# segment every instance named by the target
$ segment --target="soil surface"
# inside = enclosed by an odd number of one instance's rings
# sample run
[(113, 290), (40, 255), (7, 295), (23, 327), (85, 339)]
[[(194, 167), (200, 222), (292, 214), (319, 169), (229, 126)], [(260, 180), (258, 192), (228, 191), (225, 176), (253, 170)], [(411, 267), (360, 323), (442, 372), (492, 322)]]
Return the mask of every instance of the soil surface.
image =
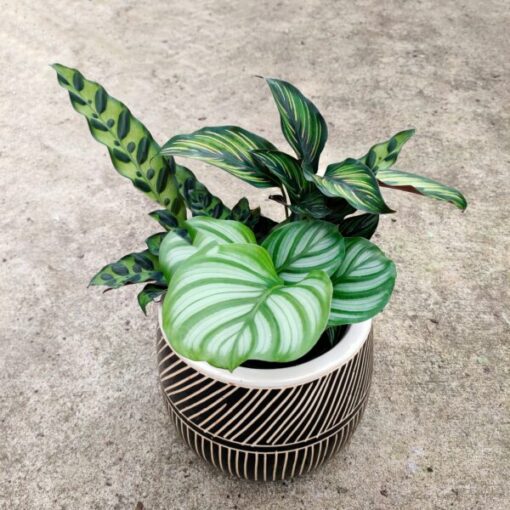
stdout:
[[(392, 0), (318, 1), (141, 1), (3, 0), (2, 5), (0, 105), (1, 194), (0, 321), (0, 509), (133, 509), (139, 501), (148, 509), (478, 509), (509, 508), (508, 459), (510, 455), (509, 378), (509, 262), (510, 68), (509, 9), (507, 0), (415, 1)], [(137, 307), (135, 286), (104, 295), (96, 288), (86, 289), (90, 277), (104, 264), (126, 253), (143, 249), (143, 240), (159, 229), (146, 213), (158, 208), (112, 169), (106, 150), (91, 139), (84, 119), (74, 112), (48, 65), (54, 61), (77, 67), (88, 77), (100, 81), (146, 123), (158, 141), (208, 125), (239, 124), (285, 147), (275, 107), (265, 84), (253, 75), (278, 76), (294, 83), (315, 101), (328, 122), (330, 135), (323, 162), (364, 154), (371, 145), (405, 128), (416, 127), (417, 135), (404, 149), (398, 167), (433, 177), (464, 190), (470, 205), (464, 215), (452, 206), (406, 193), (384, 190), (388, 204), (399, 213), (383, 218), (375, 240), (398, 264), (398, 280), (392, 302), (375, 322), (375, 374), (367, 412), (349, 447), (317, 472), (296, 480), (265, 485), (232, 480), (206, 466), (185, 446), (172, 427), (159, 394), (155, 352), (155, 310), (146, 319)], [(245, 185), (221, 171), (190, 162), (190, 167), (230, 205), (245, 194), (267, 214), (279, 216), (281, 206), (266, 199), (267, 193)]]

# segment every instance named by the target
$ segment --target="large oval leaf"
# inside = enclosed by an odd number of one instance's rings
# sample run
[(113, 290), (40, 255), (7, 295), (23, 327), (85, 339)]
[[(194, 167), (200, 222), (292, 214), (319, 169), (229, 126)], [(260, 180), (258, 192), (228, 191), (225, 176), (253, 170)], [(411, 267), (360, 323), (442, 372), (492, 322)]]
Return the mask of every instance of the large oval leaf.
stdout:
[(315, 171), (317, 170), (319, 158), (327, 139), (328, 134), (326, 122), (314, 104), (308, 99), (293, 85), (282, 80), (272, 79), (266, 79), (276, 103), (280, 115), (282, 132), (287, 140), (301, 160)]
[(274, 230), (266, 239), (263, 244), (271, 256), (278, 274), (285, 282), (289, 283), (301, 281), (310, 272), (315, 269), (321, 269), (331, 276), (338, 268), (344, 255), (344, 240), (334, 225), (320, 221), (305, 221), (293, 222), (282, 226)]
[(380, 169), (377, 174), (377, 178), (382, 184), (385, 187), (416, 193), (439, 200), (446, 201), (451, 203), (463, 211), (467, 206), (467, 202), (465, 198), (459, 191), (454, 188), (444, 185), (437, 181), (424, 177), (410, 173), (392, 169)]
[(319, 176), (309, 172), (306, 173), (307, 178), (315, 182), (318, 187), (326, 196), (343, 198), (352, 206), (360, 210), (372, 213), (388, 213), (393, 212), (385, 203), (380, 191), (376, 178), (370, 169), (365, 165), (359, 161), (354, 159), (346, 159), (345, 161), (329, 165), (326, 170), (324, 176)]
[(59, 84), (68, 91), (73, 106), (76, 111), (86, 117), (92, 136), (99, 142), (107, 146), (113, 165), (120, 174), (130, 179), (136, 187), (161, 204), (182, 220), (186, 215), (184, 205), (178, 193), (177, 185), (173, 173), (173, 161), (168, 162), (159, 154), (160, 148), (144, 125), (132, 115), (129, 109), (121, 102), (109, 95), (100, 84), (86, 79), (79, 71), (59, 64), (53, 64), (53, 68), (57, 73)]
[(169, 232), (164, 238), (159, 247), (159, 259), (162, 270), (168, 281), (181, 263), (199, 251), (208, 249), (215, 245), (236, 243), (240, 244), (251, 243), (256, 244), (255, 234), (247, 226), (239, 222), (231, 220), (221, 220), (199, 216), (187, 220), (184, 225), (188, 230), (179, 229)]
[(203, 128), (187, 135), (176, 135), (163, 145), (161, 154), (187, 157), (203, 161), (218, 167), (259, 188), (272, 187), (277, 185), (270, 173), (253, 158), (251, 151), (261, 149), (275, 150), (274, 146), (268, 141), (261, 137), (237, 126), (219, 126)]
[(382, 310), (388, 302), (394, 287), (396, 276), (395, 264), (383, 254), (379, 248), (364, 238), (357, 237), (355, 238), (345, 238), (346, 252), (341, 265), (332, 277), (333, 287), (333, 296), (329, 324), (335, 326), (343, 324), (349, 324), (363, 321), (374, 316)]
[(198, 254), (181, 265), (173, 276), (163, 305), (163, 327), (172, 348), (182, 355), (194, 360), (206, 361), (215, 366), (232, 370), (248, 359), (282, 362), (295, 360), (310, 350), (319, 338), (327, 323), (331, 299), (332, 287), (329, 277), (322, 271), (314, 271), (298, 284), (287, 285), (278, 277), (268, 252), (259, 245), (219, 245), (206, 254)]

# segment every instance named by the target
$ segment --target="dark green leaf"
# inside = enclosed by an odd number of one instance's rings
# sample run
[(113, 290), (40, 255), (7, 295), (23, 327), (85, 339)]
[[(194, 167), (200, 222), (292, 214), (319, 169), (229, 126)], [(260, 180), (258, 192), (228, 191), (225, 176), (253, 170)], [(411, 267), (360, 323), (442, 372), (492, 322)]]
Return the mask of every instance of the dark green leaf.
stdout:
[(165, 294), (167, 290), (166, 286), (162, 286), (154, 284), (148, 283), (138, 295), (137, 299), (142, 310), (146, 315), (146, 308), (149, 303), (156, 300), (157, 298), (161, 297)]
[(176, 217), (167, 210), (157, 210), (150, 213), (149, 212), (149, 216), (157, 221), (164, 228), (168, 231), (174, 228), (178, 228), (179, 223)]
[(368, 214), (363, 214), (346, 218), (339, 223), (339, 229), (341, 234), (345, 237), (362, 237), (368, 239), (370, 239), (376, 230), (379, 222), (379, 214)]

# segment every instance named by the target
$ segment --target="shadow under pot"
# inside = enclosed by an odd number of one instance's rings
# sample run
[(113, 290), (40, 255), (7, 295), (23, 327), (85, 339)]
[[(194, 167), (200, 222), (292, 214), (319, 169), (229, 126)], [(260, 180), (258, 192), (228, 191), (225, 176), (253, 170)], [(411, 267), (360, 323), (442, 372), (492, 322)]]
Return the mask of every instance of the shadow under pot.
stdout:
[(200, 457), (221, 471), (240, 478), (261, 481), (272, 481), (292, 478), (314, 470), (347, 444), (362, 417), (368, 398), (373, 366), (373, 336), (371, 320), (349, 326), (340, 342), (323, 354), (309, 361), (291, 367), (267, 369), (239, 367), (232, 372), (182, 357), (173, 351), (161, 328), (161, 313), (160, 309), (157, 349), (160, 381), (164, 400), (173, 422), (186, 443)]

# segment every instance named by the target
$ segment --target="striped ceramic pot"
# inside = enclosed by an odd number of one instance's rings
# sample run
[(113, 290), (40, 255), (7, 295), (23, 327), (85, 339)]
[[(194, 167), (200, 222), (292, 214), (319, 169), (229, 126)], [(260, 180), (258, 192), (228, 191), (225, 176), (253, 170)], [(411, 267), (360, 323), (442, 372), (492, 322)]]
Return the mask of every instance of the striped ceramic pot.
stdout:
[(157, 352), (163, 397), (174, 424), (186, 443), (203, 459), (222, 471), (240, 478), (264, 481), (291, 478), (311, 471), (331, 457), (347, 443), (359, 423), (367, 402), (373, 365), (373, 336), (370, 320), (349, 327), (342, 341), (325, 354), (305, 363), (290, 367), (274, 369), (256, 369), (240, 367), (231, 372), (179, 356), (172, 350), (162, 330), (158, 330)]

